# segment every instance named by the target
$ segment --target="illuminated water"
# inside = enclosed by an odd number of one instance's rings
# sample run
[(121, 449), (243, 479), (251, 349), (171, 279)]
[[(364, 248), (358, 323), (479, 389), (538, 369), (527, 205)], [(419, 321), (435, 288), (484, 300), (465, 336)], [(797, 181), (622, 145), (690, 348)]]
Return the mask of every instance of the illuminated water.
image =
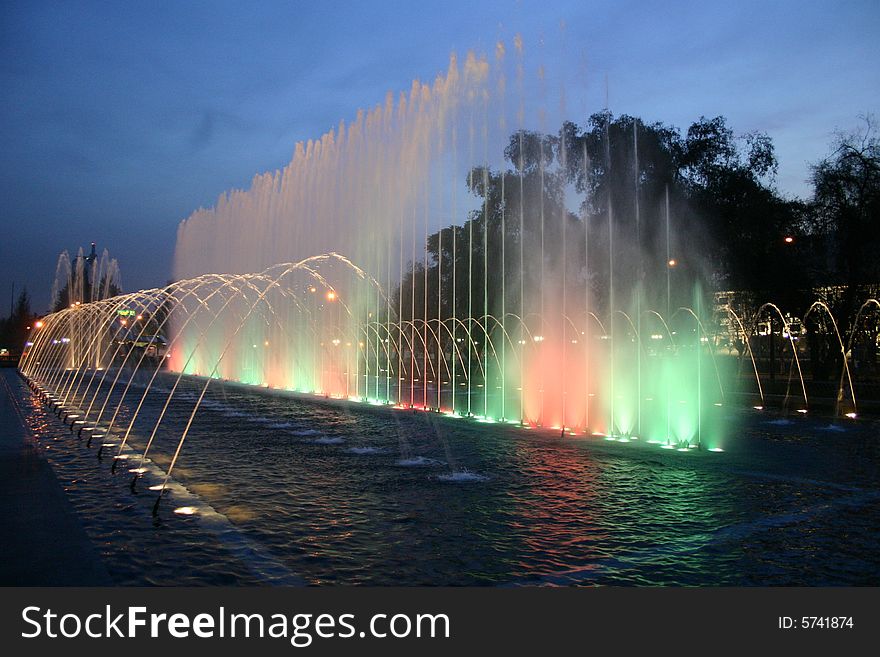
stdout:
[[(158, 522), (149, 515), (155, 496), (144, 479), (132, 495), (127, 467), (110, 474), (110, 458), (101, 460), (31, 398), (24, 384), (17, 384), (39, 441), (115, 580), (122, 584), (240, 584), (302, 581), (311, 584), (554, 585), (809, 585), (880, 584), (880, 483), (876, 420), (845, 421), (795, 416), (782, 425), (777, 416), (724, 408), (741, 429), (724, 453), (666, 451), (594, 438), (570, 437), (430, 415), (279, 397), (235, 387), (212, 387), (188, 439), (186, 463), (175, 470), (175, 479), (195, 495), (170, 494), (162, 501)], [(157, 439), (157, 455), (170, 455), (197, 390), (190, 380)], [(208, 505), (224, 516), (220, 522), (203, 517)], [(180, 506), (194, 506), (194, 515), (174, 514)], [(145, 414), (157, 413), (152, 393)]]

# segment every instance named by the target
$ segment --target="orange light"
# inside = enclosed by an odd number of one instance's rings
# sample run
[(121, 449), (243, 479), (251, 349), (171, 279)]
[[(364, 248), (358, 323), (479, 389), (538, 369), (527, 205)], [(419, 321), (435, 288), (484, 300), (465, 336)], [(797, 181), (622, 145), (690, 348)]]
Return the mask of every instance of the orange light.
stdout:
[(141, 315), (137, 315), (136, 318), (137, 321), (139, 321), (143, 320), (143, 316)]
[(312, 285), (309, 289), (309, 290), (311, 293), (315, 293), (316, 292), (316, 288), (313, 286)]
[(335, 300), (337, 295), (336, 295), (335, 291), (331, 290), (330, 289), (327, 293), (326, 297), (328, 301), (333, 301)]
[(127, 320), (125, 319), (120, 319), (120, 324), (123, 326), (127, 326)]
[(38, 329), (43, 327), (43, 322), (40, 320), (39, 320), (35, 322), (34, 326)]
[(668, 262), (668, 266), (670, 267), (674, 267), (677, 265), (677, 261), (674, 259), (670, 259)]
[(792, 236), (787, 236), (784, 238), (784, 242), (789, 244), (793, 243), (794, 239)]

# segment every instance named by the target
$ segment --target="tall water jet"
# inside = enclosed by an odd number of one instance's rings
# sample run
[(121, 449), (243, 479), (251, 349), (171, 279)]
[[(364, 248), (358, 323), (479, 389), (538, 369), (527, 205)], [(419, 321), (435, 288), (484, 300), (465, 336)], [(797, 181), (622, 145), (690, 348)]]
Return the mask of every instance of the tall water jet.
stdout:
[[(646, 410), (647, 371), (670, 387), (676, 385), (667, 368), (647, 366), (642, 326), (645, 304), (660, 311), (668, 323), (672, 307), (667, 253), (662, 266), (667, 285), (663, 297), (643, 290), (644, 267), (639, 150), (640, 122), (631, 120), (626, 134), (613, 132), (608, 111), (591, 133), (569, 123), (555, 136), (529, 130), (525, 124), (523, 47), (517, 38), (518, 131), (507, 136), (504, 44), (497, 45), (495, 61), (469, 53), (460, 69), (456, 57), (431, 86), (415, 81), (408, 93), (384, 102), (317, 140), (297, 145), (291, 162), (283, 170), (256, 176), (249, 191), (235, 190), (220, 197), (214, 209), (200, 209), (180, 225), (174, 266), (178, 279), (209, 271), (239, 273), (320, 253), (341, 252), (382, 282), (367, 298), (345, 297), (350, 311), (343, 331), (358, 349), (351, 361), (357, 376), (347, 386), (350, 396), (494, 419), (508, 419), (508, 405), (519, 407), (519, 420), (535, 425), (630, 436), (640, 434)], [(245, 345), (232, 347), (223, 377), (275, 385), (257, 373)], [(618, 209), (608, 179), (629, 173), (634, 183)], [(569, 186), (576, 180), (580, 207), (577, 214), (568, 209)], [(315, 367), (322, 367), (326, 342), (313, 345)], [(602, 215), (605, 224), (591, 244), (589, 224)], [(605, 248), (605, 262), (589, 258), (595, 248)], [(459, 169), (460, 152), (467, 153), (466, 177)], [(546, 71), (538, 66), (537, 84), (544, 89)], [(324, 390), (322, 374), (306, 387)], [(535, 112), (542, 128), (546, 123), (546, 109)], [(670, 351), (679, 347), (669, 334), (664, 343)], [(509, 368), (508, 355), (515, 356), (518, 367)], [(564, 86), (559, 108), (565, 113)], [(461, 208), (462, 191), (471, 193)]]

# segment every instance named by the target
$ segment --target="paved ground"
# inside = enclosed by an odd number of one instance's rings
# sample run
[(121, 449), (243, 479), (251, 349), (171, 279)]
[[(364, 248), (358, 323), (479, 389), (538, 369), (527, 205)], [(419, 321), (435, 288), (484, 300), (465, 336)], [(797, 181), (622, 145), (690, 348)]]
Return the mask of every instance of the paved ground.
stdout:
[(24, 385), (15, 370), (4, 368), (0, 373), (0, 551), (0, 586), (60, 586), (111, 585), (112, 581), (95, 548), (86, 535), (74, 510), (68, 501), (62, 486), (55, 476), (50, 465), (37, 449), (23, 420), (12, 391), (15, 387)]

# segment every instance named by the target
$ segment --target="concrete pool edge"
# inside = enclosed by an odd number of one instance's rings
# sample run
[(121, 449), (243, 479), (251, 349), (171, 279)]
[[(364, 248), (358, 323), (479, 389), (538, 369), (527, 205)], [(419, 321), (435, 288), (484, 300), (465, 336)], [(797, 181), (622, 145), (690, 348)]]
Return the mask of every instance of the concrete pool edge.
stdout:
[(12, 385), (21, 385), (17, 372), (8, 368), (0, 373), (3, 385), (0, 394), (0, 521), (4, 529), (4, 557), (0, 562), (0, 586), (89, 586), (110, 585), (114, 583), (104, 564), (96, 547), (87, 535), (77, 514), (48, 460), (38, 450), (31, 432), (24, 423)]

